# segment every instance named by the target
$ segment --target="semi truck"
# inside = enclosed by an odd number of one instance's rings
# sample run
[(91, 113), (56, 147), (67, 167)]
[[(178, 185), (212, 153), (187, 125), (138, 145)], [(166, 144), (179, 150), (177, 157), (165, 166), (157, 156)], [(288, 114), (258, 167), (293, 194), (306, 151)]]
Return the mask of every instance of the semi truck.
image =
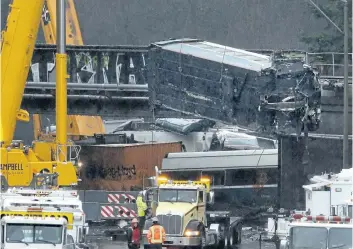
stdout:
[[(229, 211), (212, 211), (208, 209), (214, 204), (214, 194), (210, 189), (210, 179), (204, 178), (197, 181), (186, 181), (169, 179), (162, 176), (155, 177), (157, 187), (149, 189), (147, 193), (151, 200), (150, 205), (153, 215), (157, 217), (161, 225), (165, 228), (166, 234), (166, 239), (163, 244), (163, 247), (171, 248), (176, 247), (187, 247), (204, 248), (210, 245), (220, 248), (231, 247), (241, 243), (242, 218), (238, 217), (231, 217)], [(145, 225), (143, 232), (143, 238), (144, 248), (149, 248), (147, 237), (148, 230), (152, 224), (152, 219), (147, 219)]]

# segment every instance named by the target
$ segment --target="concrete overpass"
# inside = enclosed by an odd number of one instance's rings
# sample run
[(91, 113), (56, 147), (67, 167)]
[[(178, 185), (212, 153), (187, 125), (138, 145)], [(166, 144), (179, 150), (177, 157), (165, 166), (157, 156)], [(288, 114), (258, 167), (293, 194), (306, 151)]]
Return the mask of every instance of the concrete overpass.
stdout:
[[(149, 98), (145, 67), (147, 58), (148, 46), (69, 46), (67, 50), (68, 58), (68, 114), (90, 114), (106, 116), (115, 116), (132, 117), (150, 115), (149, 106)], [(22, 108), (26, 109), (31, 113), (54, 113), (55, 109), (55, 46), (50, 45), (38, 44), (34, 53), (22, 104)]]

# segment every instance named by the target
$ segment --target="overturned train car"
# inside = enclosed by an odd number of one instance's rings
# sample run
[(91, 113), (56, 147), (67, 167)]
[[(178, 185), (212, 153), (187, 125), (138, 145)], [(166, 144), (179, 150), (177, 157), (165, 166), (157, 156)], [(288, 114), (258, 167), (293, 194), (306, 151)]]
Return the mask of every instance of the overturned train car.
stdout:
[(149, 51), (147, 64), (148, 72), (150, 99), (158, 116), (158, 110), (173, 110), (182, 113), (245, 126), (259, 131), (274, 132), (295, 132), (300, 133), (306, 126), (311, 131), (317, 130), (320, 122), (320, 100), (321, 94), (317, 73), (309, 66), (304, 63), (304, 57), (281, 56), (281, 54), (269, 55), (242, 50), (194, 39), (181, 39), (161, 42), (153, 44)]

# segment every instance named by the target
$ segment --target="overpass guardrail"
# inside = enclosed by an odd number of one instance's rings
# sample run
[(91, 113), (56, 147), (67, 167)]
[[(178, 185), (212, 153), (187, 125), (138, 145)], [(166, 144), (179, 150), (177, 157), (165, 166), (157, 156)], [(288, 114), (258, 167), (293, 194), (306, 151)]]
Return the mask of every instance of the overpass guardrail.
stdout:
[[(332, 52), (322, 52), (320, 53), (306, 53), (306, 62), (319, 70), (321, 78), (326, 79), (344, 79), (344, 53)], [(352, 53), (349, 53), (348, 58), (349, 65), (348, 68), (348, 74), (349, 78), (352, 78)]]
[[(344, 79), (344, 53), (336, 52), (317, 52), (317, 53), (302, 51), (304, 50), (282, 50), (260, 49), (250, 49), (249, 51), (266, 55), (271, 56), (273, 60), (284, 60), (299, 59), (305, 61), (305, 62), (318, 70), (321, 78), (326, 79)], [(352, 71), (352, 53), (349, 53), (348, 57), (349, 61), (349, 76), (351, 79)]]

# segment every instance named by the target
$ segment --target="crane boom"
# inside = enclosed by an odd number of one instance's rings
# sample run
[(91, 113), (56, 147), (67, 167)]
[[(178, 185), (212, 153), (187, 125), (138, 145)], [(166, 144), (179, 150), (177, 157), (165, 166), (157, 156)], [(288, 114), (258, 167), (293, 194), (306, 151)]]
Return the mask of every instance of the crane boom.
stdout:
[(1, 101), (0, 124), (1, 125), (0, 134), (0, 141), (2, 147), (10, 145), (13, 138), (16, 125), (16, 120), (18, 119), (29, 120), (28, 113), (20, 110), (23, 95), (36, 40), (39, 27), (42, 7), (44, 4), (44, 0), (14, 0), (10, 7), (11, 9), (7, 21), (5, 32), (3, 32), (1, 54), (1, 93), (0, 97)]
[[(76, 10), (75, 5), (73, 0), (66, 0), (66, 28), (67, 32), (66, 39), (66, 43), (69, 45), (83, 45), (83, 41), (79, 23)], [(42, 19), (41, 23), (43, 28), (46, 43), (51, 44), (55, 44), (56, 42), (56, 0), (46, 0), (43, 11)]]

